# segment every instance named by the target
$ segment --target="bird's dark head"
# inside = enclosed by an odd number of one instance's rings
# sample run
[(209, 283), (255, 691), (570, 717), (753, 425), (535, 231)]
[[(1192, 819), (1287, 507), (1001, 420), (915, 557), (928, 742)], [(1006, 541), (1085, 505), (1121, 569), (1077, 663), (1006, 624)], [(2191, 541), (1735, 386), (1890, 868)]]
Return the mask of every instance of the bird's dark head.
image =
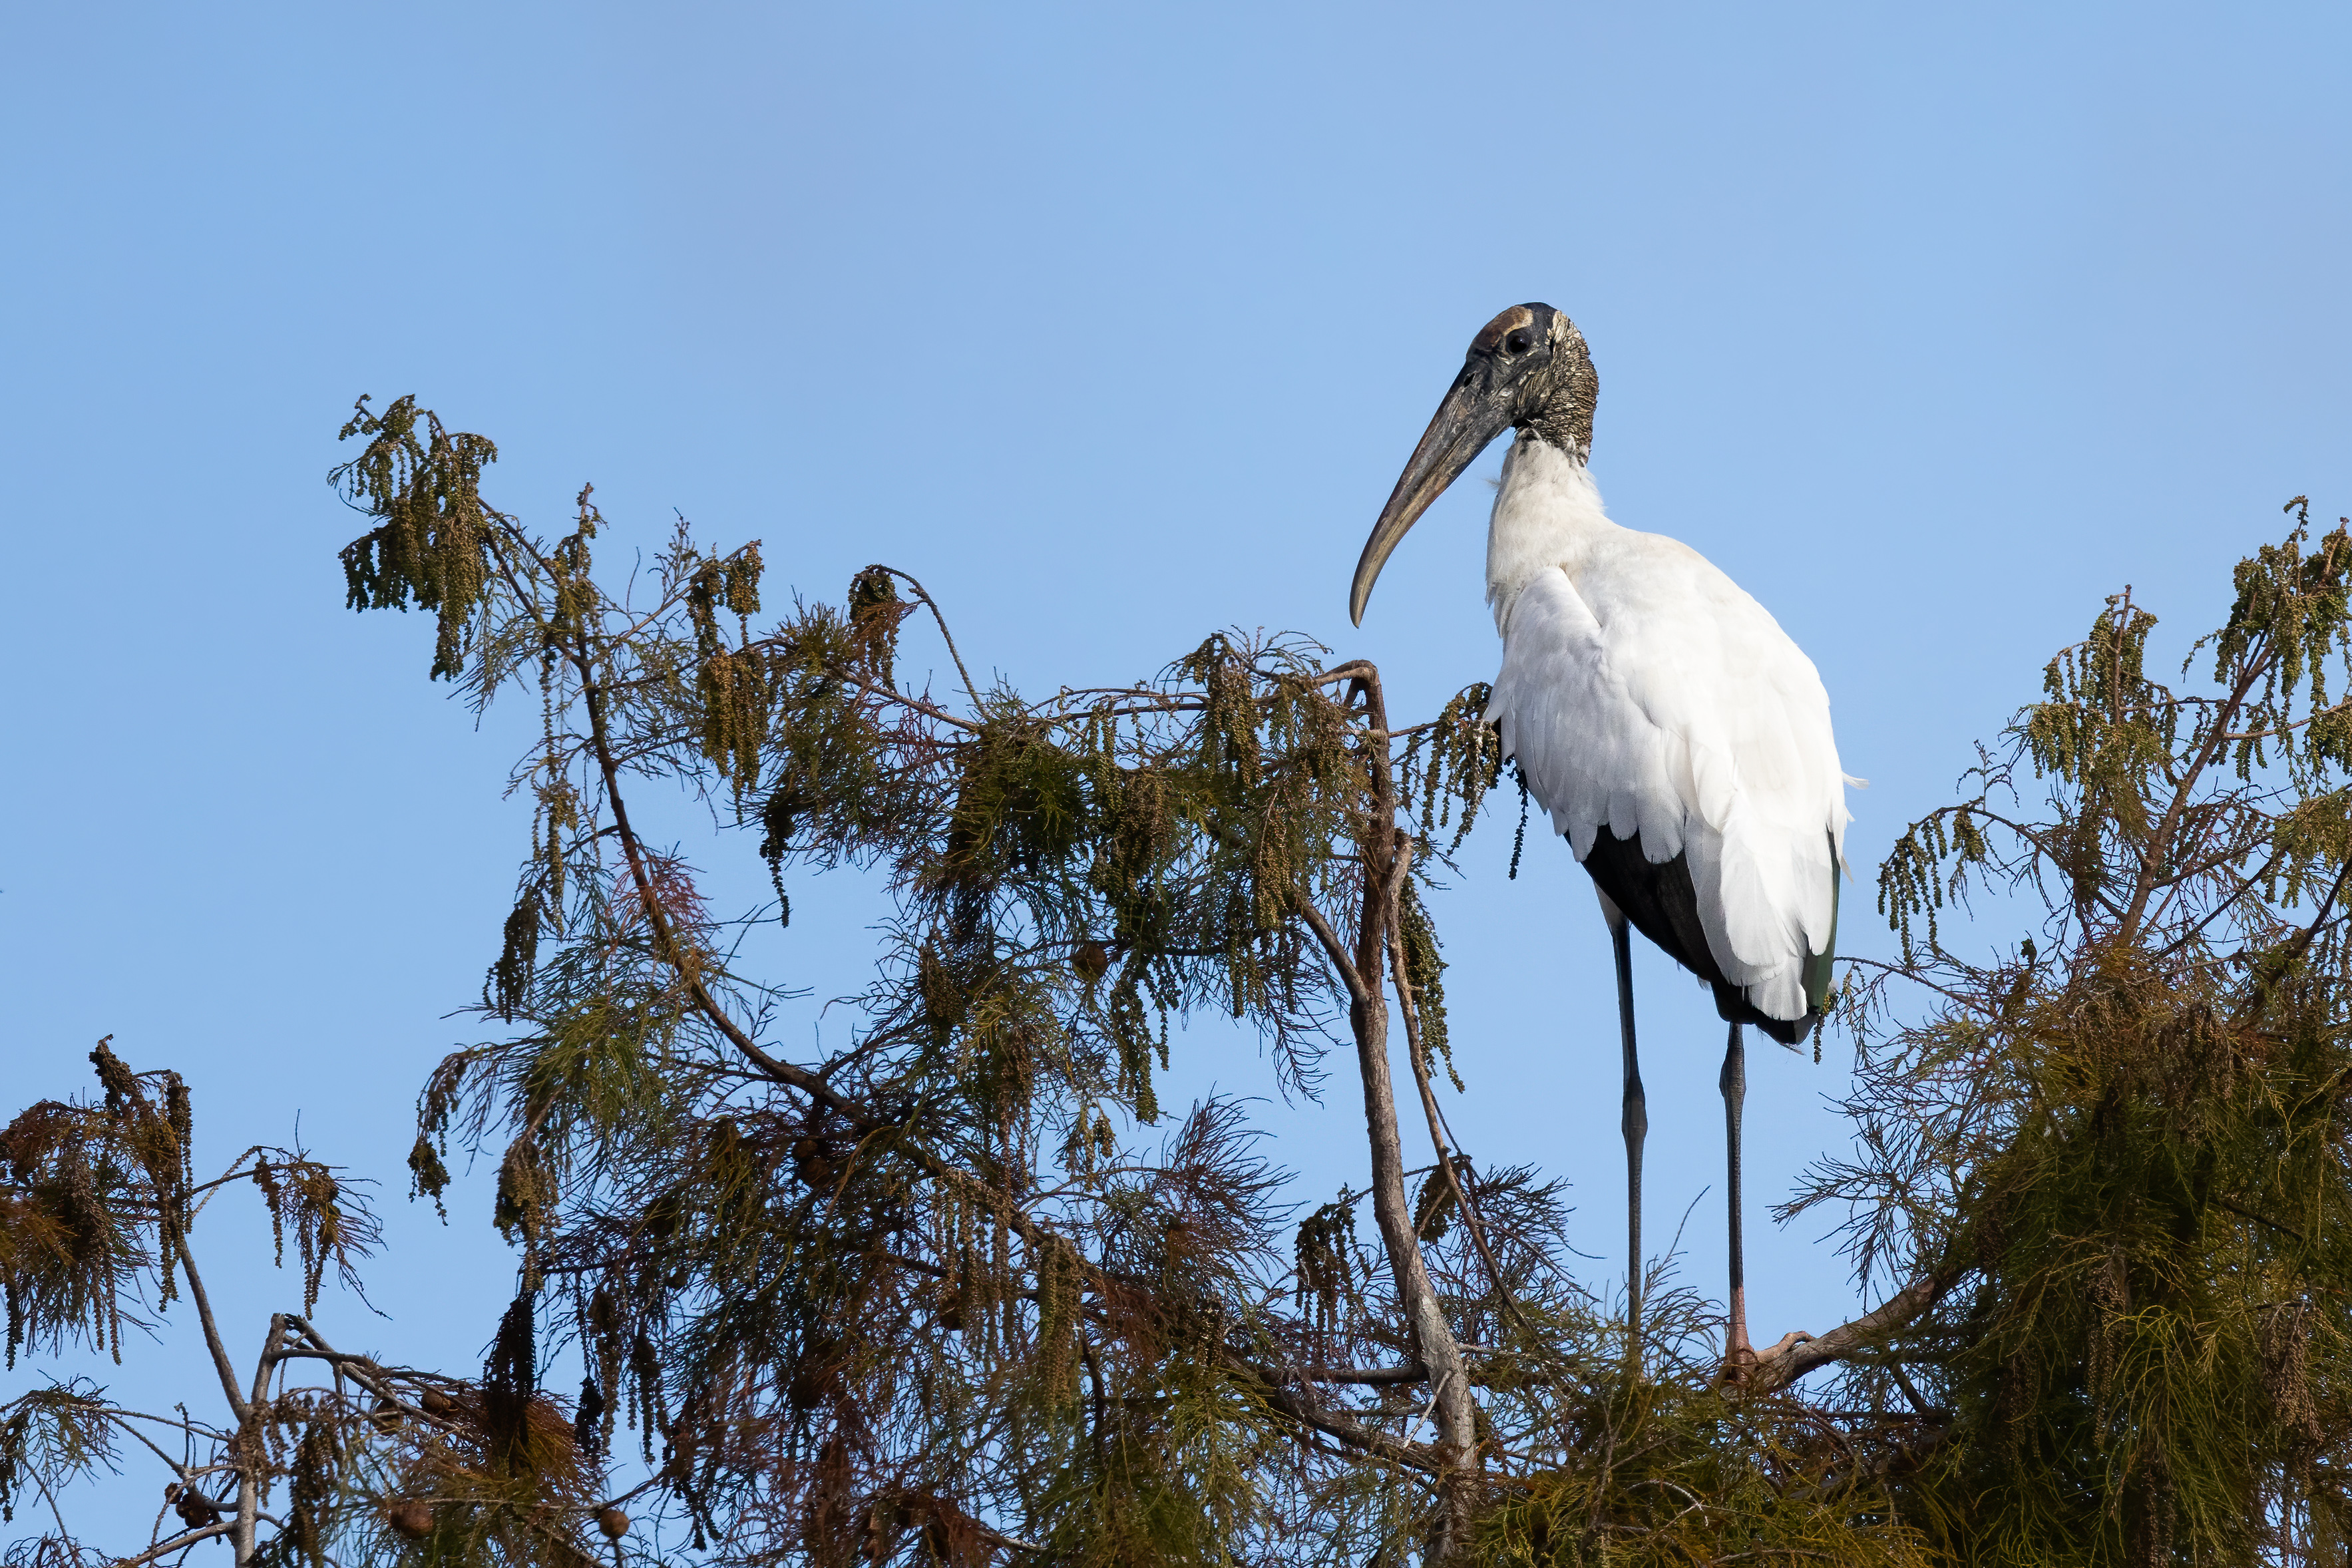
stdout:
[(1366, 544), (1350, 591), (1350, 618), (1360, 625), (1369, 595), (1387, 556), (1434, 500), (1505, 430), (1517, 427), (1582, 458), (1589, 453), (1598, 383), (1584, 339), (1568, 317), (1544, 302), (1532, 302), (1507, 308), (1485, 325), (1471, 343), (1465, 363), (1413, 453)]
[(1598, 384), (1585, 340), (1569, 317), (1545, 303), (1532, 302), (1506, 309), (1481, 330), (1468, 351), (1461, 381), (1483, 379), (1486, 399), (1507, 411), (1507, 426), (1528, 431), (1581, 458), (1589, 453)]

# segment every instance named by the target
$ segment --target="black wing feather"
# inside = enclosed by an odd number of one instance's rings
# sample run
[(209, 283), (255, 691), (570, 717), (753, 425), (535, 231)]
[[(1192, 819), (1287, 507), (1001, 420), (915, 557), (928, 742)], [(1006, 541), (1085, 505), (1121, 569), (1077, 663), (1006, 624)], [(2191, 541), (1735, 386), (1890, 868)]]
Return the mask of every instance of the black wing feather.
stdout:
[[(1771, 1018), (1754, 1006), (1724, 977), (1707, 945), (1685, 857), (1679, 853), (1667, 861), (1653, 863), (1644, 854), (1638, 836), (1619, 839), (1605, 824), (1597, 831), (1593, 846), (1582, 864), (1601, 890), (1643, 935), (1711, 987), (1719, 1015), (1727, 1021), (1752, 1024), (1779, 1043), (1794, 1047), (1807, 1037), (1818, 1015), (1812, 1009), (1797, 1021)], [(1819, 955), (1818, 965), (1826, 977), (1827, 955)], [(1807, 978), (1811, 980), (1815, 963), (1807, 963)]]

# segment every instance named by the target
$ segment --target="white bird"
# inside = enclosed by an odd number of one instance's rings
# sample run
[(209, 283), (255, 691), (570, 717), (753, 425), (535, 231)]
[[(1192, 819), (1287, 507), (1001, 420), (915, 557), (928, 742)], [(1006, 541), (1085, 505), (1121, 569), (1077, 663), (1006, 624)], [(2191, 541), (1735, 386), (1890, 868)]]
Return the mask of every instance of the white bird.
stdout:
[(1826, 692), (1813, 664), (1757, 602), (1688, 545), (1612, 522), (1587, 468), (1598, 383), (1583, 337), (1565, 314), (1532, 302), (1506, 310), (1482, 330), (1373, 529), (1354, 576), (1349, 610), (1357, 625), (1381, 565), (1415, 521), (1500, 433), (1516, 428), (1488, 529), (1487, 595), (1505, 648), (1488, 713), (1531, 792), (1593, 879), (1613, 944), (1622, 1057), (1622, 1127), (1628, 1160), (1631, 1346), (1639, 1357), (1642, 1300), (1641, 1182), (1646, 1113), (1635, 1045), (1629, 923), (1709, 986), (1730, 1033), (1718, 1084), (1726, 1102), (1730, 1254), (1725, 1373), (1739, 1378), (1755, 1360), (1747, 1334), (1739, 1197), (1745, 1023), (1793, 1047), (1811, 1028), (1828, 993), (1847, 813)]

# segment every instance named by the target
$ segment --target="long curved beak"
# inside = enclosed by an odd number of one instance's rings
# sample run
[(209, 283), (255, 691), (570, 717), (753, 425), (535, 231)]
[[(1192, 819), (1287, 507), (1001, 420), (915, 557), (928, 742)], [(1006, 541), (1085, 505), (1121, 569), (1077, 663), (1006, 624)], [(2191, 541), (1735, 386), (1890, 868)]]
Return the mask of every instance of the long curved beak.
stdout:
[(1351, 622), (1360, 626), (1371, 590), (1388, 556), (1425, 510), (1510, 423), (1508, 400), (1496, 395), (1480, 364), (1466, 364), (1447, 394), (1415, 449), (1370, 534), (1354, 574), (1349, 601)]

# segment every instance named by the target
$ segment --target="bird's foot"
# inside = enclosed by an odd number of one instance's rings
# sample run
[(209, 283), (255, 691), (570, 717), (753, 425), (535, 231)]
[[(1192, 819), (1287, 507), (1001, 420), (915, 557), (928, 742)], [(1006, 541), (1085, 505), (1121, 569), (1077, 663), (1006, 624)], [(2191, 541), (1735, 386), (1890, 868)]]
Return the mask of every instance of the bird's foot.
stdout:
[(1759, 1352), (1742, 1339), (1727, 1352), (1717, 1380), (1725, 1384), (1744, 1385), (1752, 1381), (1757, 1369), (1780, 1360), (1799, 1345), (1815, 1337), (1804, 1331), (1792, 1331)]
[(1738, 1257), (1735, 1250), (1733, 1268), (1733, 1284), (1729, 1294), (1723, 1361), (1717, 1381), (1726, 1384), (1746, 1384), (1758, 1361), (1748, 1334), (1745, 1291), (1740, 1280)]

